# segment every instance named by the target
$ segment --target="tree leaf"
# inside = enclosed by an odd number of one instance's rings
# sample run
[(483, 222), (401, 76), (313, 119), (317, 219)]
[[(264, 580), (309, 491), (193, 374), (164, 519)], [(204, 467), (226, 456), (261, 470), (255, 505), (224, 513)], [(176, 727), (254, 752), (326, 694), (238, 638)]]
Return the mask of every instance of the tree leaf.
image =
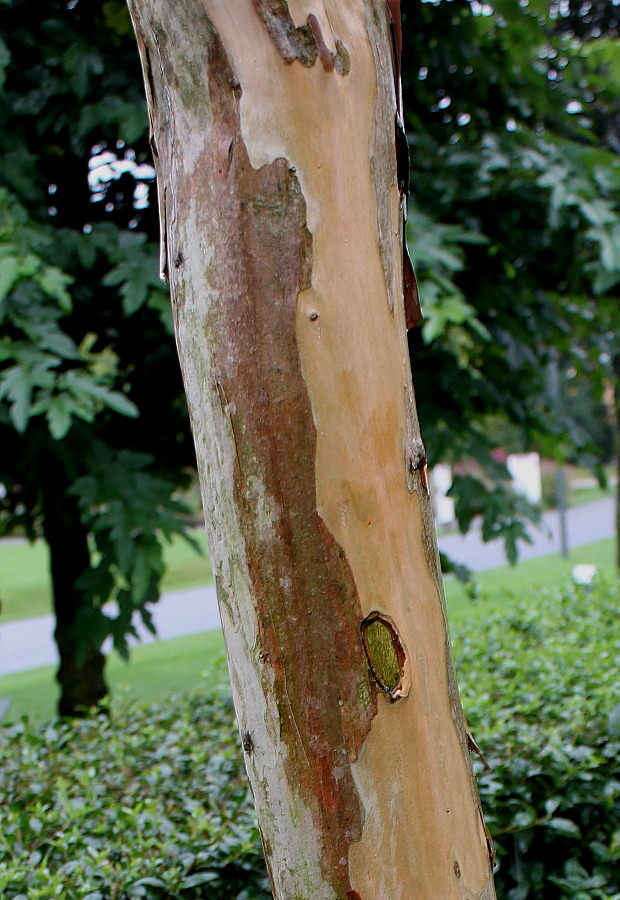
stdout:
[(125, 395), (119, 392), (104, 390), (101, 395), (104, 402), (109, 408), (123, 415), (133, 418), (139, 417), (140, 413), (138, 407)]
[(26, 371), (21, 366), (13, 366), (3, 372), (0, 378), (0, 398), (7, 397), (10, 402), (10, 417), (18, 433), (23, 433), (27, 427), (31, 406), (33, 385)]
[(66, 395), (62, 394), (51, 398), (46, 414), (50, 429), (50, 433), (55, 440), (60, 440), (66, 436), (71, 426), (72, 417), (71, 414), (71, 404)]
[(21, 267), (20, 262), (15, 256), (11, 256), (0, 259), (0, 300), (4, 299), (17, 281), (21, 272)]
[(578, 825), (573, 821), (569, 819), (560, 817), (554, 817), (544, 824), (546, 827), (565, 837), (578, 839), (581, 835), (581, 831)]
[(73, 281), (72, 277), (66, 274), (56, 267), (46, 267), (38, 273), (36, 278), (37, 282), (45, 293), (57, 300), (64, 313), (70, 313), (72, 306), (72, 300), (67, 288)]
[(5, 42), (0, 37), (0, 91), (4, 86), (6, 78), (5, 71), (10, 62), (11, 56), (8, 48)]
[(185, 877), (182, 882), (182, 889), (186, 890), (217, 881), (220, 877), (218, 873), (214, 872), (204, 872), (198, 873)]

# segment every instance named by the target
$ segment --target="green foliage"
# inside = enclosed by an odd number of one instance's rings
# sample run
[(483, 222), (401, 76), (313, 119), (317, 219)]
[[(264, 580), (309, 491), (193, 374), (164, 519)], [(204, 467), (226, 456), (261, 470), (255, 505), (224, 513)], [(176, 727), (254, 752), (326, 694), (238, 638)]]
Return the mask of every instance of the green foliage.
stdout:
[[(212, 688), (146, 707), (122, 706), (111, 720), (104, 717), (67, 724), (56, 722), (36, 728), (24, 721), (0, 731), (0, 889), (7, 900), (58, 897), (68, 898), (201, 898), (258, 900), (269, 895), (230, 699)], [(615, 900), (620, 896), (620, 691), (617, 680), (620, 644), (617, 622), (618, 589), (599, 584), (589, 590), (573, 587), (543, 593), (503, 614), (458, 629), (455, 646), (462, 695), (472, 732), (493, 768), (487, 773), (475, 757), (486, 818), (497, 848), (497, 896), (510, 900)]]
[[(43, 542), (28, 544), (20, 542), (0, 541), (0, 569), (2, 573), (2, 583), (0, 589), (0, 602), (3, 624), (9, 621), (51, 614), (52, 606), (50, 592), (48, 550)], [(164, 572), (161, 587), (163, 591), (177, 591), (212, 584), (213, 580), (208, 553), (206, 535), (204, 527), (173, 536), (169, 544), (165, 542), (162, 547)], [(155, 537), (159, 534), (155, 528)]]
[[(92, 601), (80, 610), (77, 625), (87, 641), (99, 647), (108, 635), (112, 635), (115, 647), (125, 660), (129, 654), (128, 635), (138, 636), (133, 620), (134, 612), (138, 611), (144, 623), (151, 632), (156, 633), (148, 606), (158, 601), (160, 581), (164, 573), (164, 541), (170, 543), (174, 535), (179, 534), (200, 553), (198, 543), (182, 528), (187, 508), (171, 497), (171, 485), (161, 478), (154, 475), (154, 458), (124, 449), (111, 455), (108, 447), (95, 445), (92, 449), (93, 461), (90, 474), (77, 479), (68, 491), (78, 499), (82, 519), (91, 528), (93, 547), (93, 563), (78, 581), (78, 585)], [(113, 615), (106, 611), (105, 605), (112, 601), (116, 606)]]
[(113, 722), (104, 716), (69, 724), (56, 722), (34, 730), (24, 721), (0, 733), (1, 776), (0, 893), (8, 900), (49, 900), (53, 897), (79, 900), (149, 900), (211, 898), (215, 900), (269, 900), (269, 892), (251, 796), (240, 757), (230, 698), (214, 690), (206, 696), (193, 695), (173, 698), (164, 706), (129, 707), (116, 714)]
[[(492, 483), (486, 515), (489, 535), (508, 537), (508, 550), (513, 553), (515, 532), (508, 519), (521, 520), (528, 510), (512, 508), (507, 484), (492, 463), (493, 438), (486, 423), (502, 419), (509, 423), (518, 444), (556, 458), (577, 460), (592, 466), (609, 452), (582, 416), (576, 422), (571, 404), (556, 405), (547, 374), (549, 362), (558, 357), (563, 369), (588, 382), (594, 404), (599, 403), (606, 383), (615, 382), (612, 366), (620, 317), (620, 170), (617, 166), (619, 83), (608, 76), (617, 64), (617, 25), (607, 7), (580, 13), (575, 6), (502, 0), (483, 5), (460, 0), (405, 5), (403, 93), (411, 153), (412, 202), (407, 232), (418, 277), (425, 324), (410, 336), (417, 399), (429, 462), (475, 459), (484, 484)], [(454, 485), (458, 521), (469, 522), (485, 492)], [(492, 521), (494, 504), (501, 517)]]
[(599, 900), (620, 897), (620, 687), (617, 676), (620, 659), (620, 636), (617, 619), (618, 589), (599, 585), (591, 589), (576, 587), (542, 593), (535, 604), (518, 606), (509, 614), (488, 617), (481, 635), (479, 625), (461, 629), (454, 640), (462, 698), (472, 731), (493, 769), (489, 773), (477, 762), (479, 786), (489, 829), (494, 836), (498, 867), (496, 877), (498, 896), (511, 900), (538, 898), (550, 900)]
[(46, 261), (53, 240), (51, 234), (30, 228), (26, 213), (4, 189), (0, 189), (0, 321), (3, 330), (0, 340), (0, 401), (6, 399), (6, 406), (0, 406), (0, 422), (6, 422), (6, 413), (17, 431), (23, 435), (31, 417), (45, 415), (51, 436), (56, 440), (64, 438), (70, 429), (74, 416), (91, 423), (104, 407), (132, 417), (139, 415), (136, 406), (122, 393), (111, 389), (118, 376), (118, 359), (109, 347), (97, 352), (91, 351), (97, 336), (87, 333), (79, 346), (61, 327), (61, 320), (72, 312), (73, 303), (69, 289), (74, 279)]
[[(222, 632), (216, 630), (179, 638), (140, 644), (133, 648), (129, 662), (125, 662), (115, 653), (110, 654), (106, 667), (110, 693), (110, 708), (112, 716), (126, 705), (128, 699), (140, 703), (158, 703), (174, 694), (192, 691), (200, 684), (219, 685), (229, 683)], [(2, 720), (4, 724), (15, 722), (28, 715), (33, 725), (49, 721), (56, 692), (53, 676), (53, 667), (49, 666), (0, 677), (0, 697), (10, 698), (10, 705)]]
[[(111, 633), (120, 652), (126, 653), (134, 609), (149, 623), (148, 605), (157, 599), (162, 571), (162, 543), (188, 526), (186, 511), (174, 497), (189, 482), (188, 469), (194, 462), (174, 345), (168, 295), (157, 274), (158, 226), (156, 207), (147, 201), (152, 176), (140, 65), (126, 7), (120, 0), (93, 5), (44, 0), (34, 20), (26, 0), (5, 0), (0, 31), (0, 76), (3, 80), (3, 103), (0, 109), (0, 442), (4, 450), (0, 458), (0, 535), (15, 532), (50, 543), (56, 616), (86, 650)], [(116, 600), (116, 613), (102, 611), (108, 599)], [(63, 642), (63, 653), (73, 652), (73, 642)], [(61, 530), (71, 535), (63, 545)], [(62, 585), (57, 573), (68, 572)]]
[[(147, 236), (142, 233), (125, 232), (119, 236), (118, 255), (119, 262), (103, 279), (104, 286), (120, 286), (124, 315), (129, 316), (135, 312), (149, 299), (157, 306), (162, 287), (157, 271), (152, 245), (147, 244)], [(169, 315), (165, 322), (170, 322)]]
[(503, 540), (507, 559), (511, 565), (516, 564), (518, 557), (517, 541), (521, 540), (531, 544), (532, 540), (524, 524), (524, 520), (539, 521), (540, 511), (521, 495), (508, 493), (498, 484), (489, 486), (477, 477), (456, 474), (449, 493), (455, 500), (458, 525), (461, 532), (466, 533), (475, 517), (480, 516), (482, 540), (486, 542), (498, 538)]
[[(566, 366), (592, 377), (595, 403), (611, 370), (620, 273), (620, 175), (617, 167), (618, 45), (608, 12), (592, 12), (603, 38), (569, 9), (565, 15), (555, 4), (498, 0), (490, 7), (459, 0), (408, 3), (404, 33), (404, 102), (411, 137), (413, 201), (409, 230), (427, 321), (411, 338), (418, 399), (429, 461), (475, 458), (483, 474), (477, 488), (470, 479), (455, 483), (453, 494), (462, 528), (480, 512), (485, 537), (504, 539), (511, 559), (525, 533), (521, 521), (534, 513), (511, 495), (492, 457), (489, 417), (508, 418), (521, 442), (562, 458), (577, 454), (592, 463), (599, 455), (586, 419), (576, 422), (568, 404), (558, 416), (546, 382), (546, 364), (556, 351)], [(43, 0), (34, 19), (28, 0), (4, 0), (0, 40), (0, 329), (0, 481), (7, 489), (0, 503), (0, 533), (45, 534), (45, 502), (97, 482), (109, 505), (105, 528), (93, 502), (80, 504), (83, 534), (94, 533), (92, 572), (78, 574), (91, 635), (113, 628), (100, 610), (106, 585), (122, 606), (113, 633), (121, 649), (131, 610), (143, 598), (154, 598), (161, 553), (143, 535), (125, 529), (133, 514), (123, 496), (134, 497), (139, 474), (131, 467), (118, 479), (100, 459), (122, 460), (124, 452), (152, 457), (160, 513), (166, 508), (183, 525), (174, 497), (193, 461), (173, 344), (167, 296), (157, 277), (158, 228), (140, 67), (126, 7), (120, 0), (94, 4)]]
[(465, 263), (464, 244), (486, 244), (486, 237), (456, 225), (444, 225), (437, 223), (414, 206), (410, 212), (408, 229), (414, 249), (418, 283), (424, 297), (424, 321), (422, 327), (424, 341), (429, 344), (441, 337), (450, 347), (460, 368), (476, 367), (476, 345), (480, 340), (487, 341), (491, 337), (488, 331), (476, 317), (474, 308), (467, 303), (463, 294), (454, 281), (454, 275), (463, 270)]

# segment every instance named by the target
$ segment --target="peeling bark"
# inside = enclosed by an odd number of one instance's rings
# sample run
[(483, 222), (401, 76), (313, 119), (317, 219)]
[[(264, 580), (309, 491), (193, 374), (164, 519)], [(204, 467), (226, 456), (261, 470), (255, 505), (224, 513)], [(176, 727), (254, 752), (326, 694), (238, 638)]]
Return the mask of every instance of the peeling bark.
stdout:
[(300, 1), (129, 0), (144, 69), (163, 227), (163, 272), (169, 273), (178, 346), (189, 404), (236, 709), (275, 897), (391, 900), (430, 897), (492, 900), (493, 892), (487, 843), (469, 757), (468, 741), (451, 665), (430, 505), (408, 362), (403, 298), (402, 211), (394, 137), (395, 96), (385, 0)]

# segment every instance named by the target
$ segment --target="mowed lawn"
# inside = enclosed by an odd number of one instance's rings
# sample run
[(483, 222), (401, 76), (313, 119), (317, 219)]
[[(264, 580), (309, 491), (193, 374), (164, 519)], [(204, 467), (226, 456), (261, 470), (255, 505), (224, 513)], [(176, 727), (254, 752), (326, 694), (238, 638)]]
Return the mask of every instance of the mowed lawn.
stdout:
[[(127, 698), (146, 701), (157, 701), (168, 695), (200, 686), (224, 683), (227, 677), (222, 636), (218, 630), (133, 648), (129, 664), (113, 653), (108, 661), (107, 673), (114, 703), (122, 702)], [(579, 564), (594, 564), (601, 576), (609, 580), (615, 578), (614, 541), (609, 539), (574, 550), (567, 561), (556, 555), (521, 562), (514, 568), (504, 567), (477, 574), (478, 593), (473, 600), (464, 586), (451, 577), (444, 579), (451, 630), (456, 633), (461, 622), (473, 619), (483, 619), (487, 614), (505, 609), (516, 602), (526, 600), (537, 588), (549, 588), (563, 583), (570, 578), (572, 569)], [(53, 666), (0, 677), (0, 697), (12, 701), (2, 721), (13, 721), (26, 714), (39, 720), (53, 716), (56, 693)], [(169, 547), (169, 570), (164, 581), (164, 590), (170, 590), (202, 585), (212, 580), (207, 556), (200, 557), (183, 541)], [(26, 545), (2, 543), (0, 547), (0, 568), (4, 595), (5, 556), (11, 556), (9, 568), (13, 579), (12, 597), (22, 599), (45, 586), (45, 553), (43, 547), (30, 548), (35, 555), (21, 557), (27, 560), (21, 585), (17, 576), (16, 559)], [(42, 605), (39, 598), (28, 606), (28, 616), (49, 612), (49, 605)], [(198, 536), (206, 552), (204, 537)], [(34, 572), (35, 564), (39, 566), (39, 573)], [(13, 613), (24, 607), (13, 607)], [(23, 614), (10, 617), (21, 618)]]
[(594, 565), (600, 576), (609, 582), (618, 576), (615, 560), (615, 540), (611, 538), (572, 549), (566, 560), (559, 553), (519, 562), (515, 567), (505, 566), (476, 573), (475, 582), (479, 590), (479, 598), (472, 600), (465, 585), (451, 576), (444, 578), (444, 583), (450, 622), (456, 625), (463, 620), (481, 616), (517, 601), (524, 600), (533, 589), (550, 588), (564, 583), (571, 578), (573, 569), (578, 565)]
[[(112, 706), (127, 699), (149, 702), (158, 701), (167, 696), (194, 688), (203, 684), (211, 686), (224, 683), (228, 679), (222, 633), (218, 630), (135, 647), (131, 653), (130, 661), (126, 664), (115, 652), (110, 655), (106, 668), (106, 677), (111, 690)], [(23, 714), (40, 721), (53, 717), (57, 696), (54, 666), (46, 666), (0, 677), (0, 698), (10, 699), (11, 703), (2, 720), (6, 722), (17, 721)]]

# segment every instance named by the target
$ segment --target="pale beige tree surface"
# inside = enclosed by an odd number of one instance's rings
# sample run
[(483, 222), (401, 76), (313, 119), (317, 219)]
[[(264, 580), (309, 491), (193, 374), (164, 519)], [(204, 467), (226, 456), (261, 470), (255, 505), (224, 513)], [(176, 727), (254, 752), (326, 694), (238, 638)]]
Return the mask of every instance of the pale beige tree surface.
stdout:
[(411, 381), (403, 300), (402, 211), (394, 135), (397, 104), (388, 5), (380, 0), (129, 0), (145, 76), (162, 223), (162, 270), (170, 281), (178, 347), (188, 399), (237, 715), (274, 893), (279, 900), (413, 900), (492, 900), (492, 854), (471, 766), (469, 741), (452, 667), (425, 463)]

